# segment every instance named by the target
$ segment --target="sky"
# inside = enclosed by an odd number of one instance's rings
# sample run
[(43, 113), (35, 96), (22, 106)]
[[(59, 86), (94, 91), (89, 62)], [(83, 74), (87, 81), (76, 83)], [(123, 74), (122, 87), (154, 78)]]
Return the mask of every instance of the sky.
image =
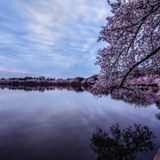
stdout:
[(68, 77), (83, 76), (85, 77), (90, 76), (99, 72), (99, 66), (95, 65), (97, 52), (98, 48), (103, 48), (105, 44), (102, 42), (97, 42), (98, 37), (102, 26), (106, 25), (106, 17), (110, 14), (110, 10), (106, 0), (11, 0), (0, 0), (0, 77), (14, 77), (35, 76), (58, 77)]

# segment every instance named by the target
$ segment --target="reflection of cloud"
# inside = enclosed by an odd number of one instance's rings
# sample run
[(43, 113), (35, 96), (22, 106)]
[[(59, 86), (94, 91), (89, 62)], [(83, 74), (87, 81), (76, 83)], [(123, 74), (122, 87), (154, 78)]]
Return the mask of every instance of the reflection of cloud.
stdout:
[[(46, 73), (47, 71), (47, 67), (58, 70), (64, 74), (66, 70), (75, 68), (75, 76), (77, 71), (79, 71), (85, 75), (85, 71), (80, 71), (80, 67), (82, 65), (86, 66), (86, 71), (91, 69), (91, 67), (94, 72), (93, 64), (95, 60), (96, 52), (98, 47), (97, 40), (100, 28), (104, 22), (106, 17), (107, 11), (105, 4), (105, 0), (101, 1), (91, 0), (85, 1), (87, 0), (65, 0), (61, 1), (57, 0), (43, 1), (44, 0), (34, 1), (25, 1), (15, 0), (15, 3), (8, 6), (7, 2), (0, 2), (0, 21), (1, 19), (0, 32), (3, 32), (0, 36), (0, 50), (4, 49), (5, 44), (5, 52), (3, 55), (7, 57), (9, 53), (10, 54), (14, 54), (15, 58), (20, 55), (24, 59), (19, 59), (24, 66), (24, 63), (31, 63), (28, 55), (33, 54), (35, 58), (34, 61), (34, 65), (31, 72), (38, 72), (39, 70), (38, 62), (43, 60), (43, 56), (48, 57), (44, 63), (41, 63), (41, 70), (44, 66)], [(27, 64), (25, 68), (28, 68)]]

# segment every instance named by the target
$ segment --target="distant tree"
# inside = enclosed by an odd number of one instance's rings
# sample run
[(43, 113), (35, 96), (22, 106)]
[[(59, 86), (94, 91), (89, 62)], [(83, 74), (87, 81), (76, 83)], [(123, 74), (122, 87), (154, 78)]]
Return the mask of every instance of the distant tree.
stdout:
[(105, 41), (107, 44), (106, 48), (101, 49), (98, 51), (97, 62), (100, 66), (101, 70), (99, 78), (99, 82), (107, 87), (111, 87), (114, 83), (121, 87), (129, 76), (134, 70), (139, 69), (142, 71), (147, 71), (147, 68), (151, 68), (156, 70), (160, 68), (160, 0), (130, 0), (126, 1), (118, 0), (116, 2), (112, 3), (108, 0), (111, 7), (112, 16), (107, 17), (107, 25), (103, 27), (100, 33), (99, 40)]

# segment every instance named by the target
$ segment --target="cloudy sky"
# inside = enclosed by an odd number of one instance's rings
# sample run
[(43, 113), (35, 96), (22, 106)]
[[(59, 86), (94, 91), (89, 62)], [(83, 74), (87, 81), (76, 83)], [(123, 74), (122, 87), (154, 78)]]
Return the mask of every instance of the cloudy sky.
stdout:
[(97, 43), (99, 32), (102, 26), (106, 24), (105, 17), (110, 14), (109, 9), (105, 0), (11, 0), (0, 0), (0, 77), (5, 77), (36, 76), (62, 77), (85, 76), (89, 76), (99, 71), (99, 67), (94, 64), (96, 60), (97, 49), (103, 47), (104, 43)]

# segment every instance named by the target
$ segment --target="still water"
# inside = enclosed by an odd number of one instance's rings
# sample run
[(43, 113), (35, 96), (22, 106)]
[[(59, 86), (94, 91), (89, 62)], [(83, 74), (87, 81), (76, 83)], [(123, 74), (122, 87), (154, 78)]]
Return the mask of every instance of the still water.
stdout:
[[(160, 120), (154, 116), (160, 112), (160, 111), (155, 104), (143, 107), (136, 107), (135, 105), (126, 103), (121, 100), (115, 100), (107, 96), (100, 97), (94, 96), (90, 93), (86, 92), (78, 92), (62, 90), (47, 91), (43, 92), (34, 91), (12, 90), (5, 89), (0, 91), (0, 160), (95, 160), (99, 158), (99, 160), (107, 159), (120, 160), (124, 158), (107, 158), (107, 149), (101, 150), (101, 144), (104, 148), (109, 144), (107, 143), (104, 147), (102, 141), (106, 139), (102, 137), (102, 132), (108, 132), (112, 126), (117, 124), (121, 130), (133, 125), (135, 123), (142, 126), (146, 125), (150, 131), (154, 132), (155, 138), (143, 146), (154, 144), (154, 150), (147, 152), (132, 152), (133, 159), (138, 160), (152, 160), (156, 153), (160, 147)], [(114, 149), (109, 153), (116, 154), (118, 149), (114, 148), (112, 144), (108, 145)], [(101, 128), (100, 132), (96, 131), (96, 127)], [(100, 148), (96, 153), (95, 148)], [(99, 143), (98, 135), (101, 138)], [(118, 142), (123, 144), (125, 142)], [(129, 151), (127, 154), (131, 154)]]

